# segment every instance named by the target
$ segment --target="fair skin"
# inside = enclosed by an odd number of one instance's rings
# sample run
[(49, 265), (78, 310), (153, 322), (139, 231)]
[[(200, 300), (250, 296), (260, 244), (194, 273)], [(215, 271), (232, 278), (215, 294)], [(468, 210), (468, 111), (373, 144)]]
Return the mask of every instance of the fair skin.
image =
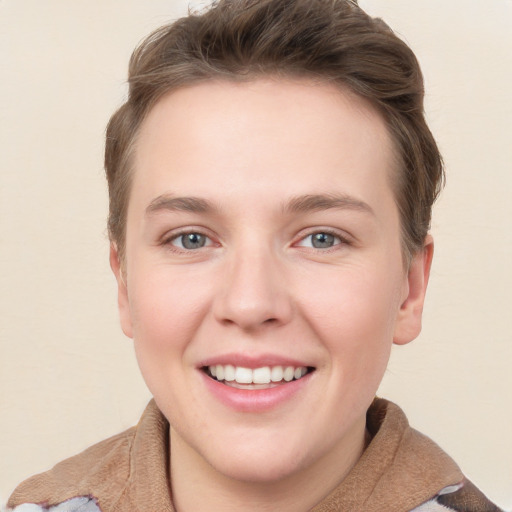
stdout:
[(162, 98), (145, 119), (137, 142), (127, 220), (125, 261), (121, 263), (113, 244), (110, 260), (118, 281), (121, 322), (125, 334), (133, 339), (140, 368), (157, 404), (170, 422), (172, 493), (177, 511), (254, 510), (306, 511), (324, 498), (349, 472), (364, 450), (365, 415), (385, 371), (392, 343), (405, 344), (420, 332), (422, 310), (432, 254), (430, 237), (406, 269), (401, 252), (399, 217), (391, 185), (395, 162), (390, 138), (381, 116), (360, 98), (333, 86), (302, 81), (259, 79), (247, 83), (211, 82), (180, 89)]

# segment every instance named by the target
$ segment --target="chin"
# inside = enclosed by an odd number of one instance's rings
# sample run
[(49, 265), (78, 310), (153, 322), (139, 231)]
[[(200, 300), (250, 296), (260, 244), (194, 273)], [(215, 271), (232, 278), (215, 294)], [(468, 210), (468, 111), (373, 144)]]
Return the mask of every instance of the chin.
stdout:
[(302, 465), (299, 460), (281, 457), (253, 457), (240, 460), (230, 457), (221, 463), (213, 465), (214, 469), (229, 479), (247, 483), (266, 484), (276, 483), (285, 480), (300, 471)]
[(296, 435), (281, 428), (281, 433), (270, 430), (257, 432), (253, 431), (239, 432), (217, 437), (218, 443), (200, 447), (197, 453), (217, 472), (226, 477), (240, 482), (265, 484), (276, 483), (287, 479), (299, 473), (309, 466), (311, 462), (322, 457), (324, 447), (308, 444), (308, 438), (300, 435)]

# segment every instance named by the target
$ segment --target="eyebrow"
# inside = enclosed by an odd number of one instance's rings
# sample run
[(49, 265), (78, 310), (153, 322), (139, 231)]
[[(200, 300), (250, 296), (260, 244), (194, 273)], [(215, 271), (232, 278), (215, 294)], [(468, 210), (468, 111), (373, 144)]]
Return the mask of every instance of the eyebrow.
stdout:
[[(319, 211), (333, 209), (345, 209), (359, 211), (375, 215), (373, 209), (365, 202), (351, 196), (343, 194), (313, 194), (297, 196), (292, 198), (283, 206), (283, 212), (289, 214), (301, 214), (315, 211)], [(163, 211), (179, 211), (197, 213), (209, 213), (218, 212), (218, 208), (209, 201), (201, 198), (193, 197), (176, 197), (169, 194), (164, 194), (152, 200), (146, 209), (146, 215), (150, 215)]]
[(216, 211), (218, 210), (212, 203), (204, 199), (195, 197), (176, 197), (168, 194), (164, 194), (152, 200), (146, 209), (146, 215), (150, 215), (162, 211), (180, 211), (196, 213), (208, 213)]
[(345, 209), (364, 212), (374, 216), (375, 212), (370, 205), (363, 201), (348, 195), (342, 194), (314, 194), (312, 195), (303, 195), (292, 198), (284, 207), (284, 212), (296, 214), (332, 209)]

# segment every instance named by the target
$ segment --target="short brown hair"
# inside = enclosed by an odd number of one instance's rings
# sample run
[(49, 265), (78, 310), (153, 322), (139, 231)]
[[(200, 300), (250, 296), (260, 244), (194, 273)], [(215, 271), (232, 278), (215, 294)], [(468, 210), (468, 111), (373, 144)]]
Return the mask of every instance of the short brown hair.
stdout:
[(207, 10), (199, 14), (191, 14), (157, 30), (146, 38), (134, 52), (129, 65), (129, 97), (109, 121), (106, 134), (105, 167), (108, 181), (110, 205), (108, 227), (111, 240), (116, 242), (122, 259), (124, 252), (126, 215), (131, 183), (131, 155), (141, 123), (154, 104), (166, 93), (181, 87), (213, 79), (249, 80), (262, 76), (291, 77), (307, 77), (341, 85), (367, 100), (383, 115), (395, 145), (399, 168), (394, 177), (395, 199), (400, 213), (403, 249), (406, 261), (422, 247), (430, 225), (432, 206), (442, 186), (444, 178), (442, 160), (434, 139), (425, 121), (423, 102), (424, 94), (422, 74), (416, 58), (410, 48), (380, 19), (370, 17), (352, 0), (218, 0)]

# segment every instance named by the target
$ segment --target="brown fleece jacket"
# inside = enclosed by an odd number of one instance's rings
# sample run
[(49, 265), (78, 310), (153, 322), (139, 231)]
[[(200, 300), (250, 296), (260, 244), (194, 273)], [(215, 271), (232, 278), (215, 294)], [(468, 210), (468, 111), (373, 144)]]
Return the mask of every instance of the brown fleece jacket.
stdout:
[[(372, 440), (356, 465), (338, 487), (320, 503), (311, 512), (440, 512), (453, 510), (461, 512), (500, 512), (463, 475), (455, 463), (432, 440), (409, 427), (405, 414), (397, 406), (383, 399), (376, 399), (367, 413), (367, 424)], [(175, 512), (171, 496), (168, 459), (169, 447), (169, 425), (155, 403), (151, 400), (137, 426), (91, 447), (80, 454), (57, 464), (52, 470), (29, 478), (14, 491), (8, 503), (9, 508), (25, 503), (39, 503), (42, 511), (76, 497), (90, 497), (90, 508), (83, 501), (75, 500), (62, 505), (66, 511), (97, 510), (104, 512)]]

